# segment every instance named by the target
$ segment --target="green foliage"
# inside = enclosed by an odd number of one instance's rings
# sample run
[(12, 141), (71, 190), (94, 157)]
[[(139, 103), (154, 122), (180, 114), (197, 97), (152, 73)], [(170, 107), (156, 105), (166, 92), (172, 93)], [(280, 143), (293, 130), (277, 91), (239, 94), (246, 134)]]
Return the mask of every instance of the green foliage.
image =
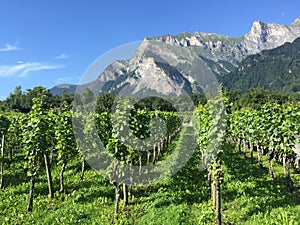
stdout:
[(57, 104), (57, 100), (51, 94), (49, 90), (47, 90), (43, 87), (34, 87), (33, 89), (29, 89), (25, 92), (22, 92), (21, 86), (17, 86), (12, 94), (11, 92), (10, 95), (6, 98), (2, 104), (2, 109), (8, 111), (15, 111), (19, 112), (28, 113), (33, 105), (33, 100), (34, 98), (38, 98), (44, 95), (46, 96), (45, 100), (49, 108), (52, 104), (53, 106)]
[(251, 88), (257, 88), (259, 87), (268, 90), (277, 91), (283, 93), (300, 91), (300, 80), (299, 76), (300, 72), (300, 37), (292, 43), (286, 43), (283, 45), (274, 49), (262, 51), (261, 53), (249, 56), (241, 62), (236, 70), (220, 78), (220, 81), (230, 90), (237, 90), (240, 94)]
[(52, 115), (56, 118), (55, 125), (55, 135), (56, 143), (55, 147), (58, 152), (58, 159), (60, 163), (65, 163), (65, 164), (69, 161), (72, 156), (76, 155), (77, 151), (77, 148), (75, 138), (73, 133), (72, 120), (72, 116), (71, 112), (66, 111), (58, 115)]
[(43, 154), (50, 149), (53, 145), (54, 129), (53, 112), (48, 109), (47, 103), (45, 100), (46, 96), (42, 96), (41, 98), (33, 98), (33, 106), (31, 112), (27, 116), (22, 122), (24, 125), (22, 129), (23, 133), (22, 144), (23, 142), (24, 149), (26, 153), (26, 159), (28, 160), (29, 172), (28, 176), (34, 176), (38, 170), (42, 162)]
[(255, 143), (255, 145), (263, 145), (266, 149), (282, 151), (286, 153), (293, 153), (292, 149), (293, 145), (290, 145), (296, 142), (295, 136), (299, 134), (300, 115), (299, 112), (299, 104), (294, 104), (280, 105), (276, 103), (266, 103), (258, 110), (248, 109), (244, 109), (237, 111), (233, 112), (229, 117), (230, 124), (229, 128), (230, 134), (234, 137), (249, 140)]
[[(4, 224), (109, 224), (113, 215), (114, 188), (108, 179), (88, 167), (83, 182), (79, 178), (81, 171), (81, 158), (77, 151), (73, 131), (72, 116), (68, 110), (59, 110), (55, 112), (48, 107), (43, 96), (34, 100), (34, 106), (28, 115), (16, 114), (0, 116), (0, 122), (8, 120), (10, 125), (0, 125), (6, 134), (9, 145), (17, 148), (12, 165), (4, 174), (4, 189), (0, 193), (0, 221)], [(274, 162), (275, 181), (271, 181), (265, 170), (259, 170), (257, 165), (248, 163), (233, 150), (234, 146), (223, 141), (226, 133), (233, 137), (246, 138), (257, 144), (262, 144), (285, 154), (291, 154), (292, 146), (287, 145), (296, 140), (294, 134), (300, 133), (300, 104), (288, 104), (266, 103), (255, 109), (245, 108), (237, 111), (225, 110), (224, 106), (231, 106), (227, 95), (208, 101), (206, 105), (199, 104), (193, 121), (199, 134), (199, 148), (204, 153), (219, 150), (219, 160), (215, 160), (211, 168), (211, 175), (222, 181), (223, 224), (296, 224), (300, 221), (298, 192), (291, 194), (285, 190), (281, 163)], [(206, 171), (199, 171), (201, 156), (198, 148), (188, 163), (177, 173), (162, 182), (140, 187), (133, 187), (133, 196), (128, 205), (123, 208), (114, 224), (180, 224), (195, 225), (215, 223), (215, 215), (211, 203)], [(165, 124), (166, 135), (171, 134), (180, 127), (183, 120), (177, 112), (151, 111), (131, 106), (123, 99), (117, 108), (118, 112), (113, 115), (107, 112), (83, 115), (79, 112), (73, 115), (73, 121), (87, 124), (79, 131), (90, 141), (99, 137), (111, 154), (122, 161), (131, 161), (137, 165), (140, 154), (139, 149), (131, 148), (123, 144), (122, 135), (117, 134), (128, 127), (132, 137), (142, 140), (153, 137), (154, 123)], [(28, 168), (29, 175), (33, 176), (43, 167), (42, 154), (55, 146), (59, 163), (68, 162), (68, 168), (65, 172), (65, 183), (68, 187), (67, 193), (55, 193), (54, 199), (47, 199), (46, 177), (40, 173), (36, 176), (35, 207), (32, 213), (25, 213), (28, 184), (24, 166)], [(182, 141), (182, 135), (192, 135), (192, 127), (183, 127), (182, 132), (174, 138), (168, 147), (164, 147), (163, 160), (179, 146), (180, 151), (185, 152), (189, 143)], [(54, 183), (54, 189), (58, 190), (60, 167), (54, 162), (52, 168)], [(78, 143), (88, 149), (98, 149), (97, 142)], [(299, 174), (292, 169), (291, 174), (297, 188), (300, 184)], [(210, 140), (217, 140), (220, 145)], [(228, 123), (225, 119), (228, 114)], [(263, 156), (264, 163), (267, 158)], [(145, 165), (145, 159), (141, 162)]]
[(246, 92), (239, 96), (238, 100), (235, 103), (235, 107), (238, 108), (249, 108), (259, 110), (264, 104), (269, 103), (275, 103), (282, 104), (288, 101), (288, 99), (287, 95), (283, 95), (278, 93), (271, 92), (264, 89), (258, 88), (254, 88), (252, 89), (248, 89)]
[(98, 135), (102, 142), (105, 147), (108, 143), (108, 141), (112, 136), (112, 125), (110, 115), (108, 112), (103, 112), (99, 114), (95, 114), (95, 122)]
[(134, 105), (136, 109), (145, 109), (149, 111), (153, 111), (157, 110), (162, 111), (167, 111), (171, 112), (171, 111), (175, 112), (176, 110), (171, 103), (164, 99), (159, 97), (154, 96), (152, 97), (145, 98), (140, 100)]
[(10, 125), (10, 123), (9, 119), (5, 116), (0, 114), (0, 132), (1, 136), (6, 134), (7, 131)]
[(225, 107), (226, 97), (222, 95), (221, 90), (215, 97), (209, 100), (205, 106), (199, 105), (196, 112), (196, 117), (194, 117), (194, 123), (196, 124), (196, 128), (198, 133), (198, 142), (201, 152), (203, 159), (203, 163), (202, 161), (204, 167), (210, 167), (210, 163), (214, 161), (218, 153), (221, 149), (225, 135), (226, 129), (226, 112)]
[(22, 127), (25, 125), (23, 124), (26, 120), (25, 119), (25, 115), (20, 113), (14, 113), (9, 116), (10, 124), (7, 131), (6, 143), (7, 149), (12, 149), (17, 152), (20, 151), (22, 151), (22, 135), (23, 137), (22, 131)]
[(105, 93), (102, 93), (98, 96), (96, 105), (95, 110), (96, 113), (101, 114), (103, 112), (105, 112), (110, 113), (112, 109), (116, 96), (117, 95), (106, 92), (103, 92)]

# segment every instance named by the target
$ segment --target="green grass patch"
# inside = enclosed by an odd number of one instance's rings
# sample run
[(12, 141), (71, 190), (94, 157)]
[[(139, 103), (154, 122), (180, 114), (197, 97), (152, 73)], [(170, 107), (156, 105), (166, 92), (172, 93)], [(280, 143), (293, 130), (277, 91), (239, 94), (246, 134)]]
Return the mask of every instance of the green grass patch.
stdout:
[[(26, 213), (26, 209), (29, 185), (24, 169), (20, 161), (22, 157), (18, 156), (8, 169), (6, 167), (4, 189), (0, 191), (0, 224), (100, 224), (109, 225), (113, 215), (114, 201), (114, 187), (109, 183), (108, 179), (101, 176), (93, 170), (88, 168), (83, 181), (80, 180), (80, 159), (75, 159), (68, 164), (65, 176), (66, 193), (62, 194), (56, 191), (54, 199), (49, 200), (46, 179), (44, 174), (37, 180), (35, 194), (33, 213)], [(232, 151), (232, 146), (226, 145), (223, 154), (225, 174), (224, 181), (222, 185), (222, 200), (223, 224), (276, 225), (295, 225), (300, 223), (300, 199), (299, 191), (300, 181), (299, 174), (292, 170), (292, 175), (296, 188), (294, 193), (288, 193), (285, 188), (282, 165), (274, 163), (275, 181), (269, 179), (267, 169), (260, 170), (256, 159), (253, 165), (249, 159), (245, 160), (242, 155)], [(145, 187), (133, 187), (133, 200), (124, 209), (122, 200), (120, 218), (114, 224), (143, 225), (175, 225), (179, 224), (190, 225), (215, 224), (215, 213), (210, 200), (210, 189), (207, 184), (207, 175), (205, 171), (199, 171), (199, 165), (200, 161), (199, 150), (196, 150), (193, 157), (189, 161), (179, 172), (162, 182)], [(55, 191), (59, 189), (59, 166), (53, 165), (52, 171)], [(267, 160), (264, 156), (264, 164), (267, 168)], [(175, 148), (175, 142), (168, 148)]]

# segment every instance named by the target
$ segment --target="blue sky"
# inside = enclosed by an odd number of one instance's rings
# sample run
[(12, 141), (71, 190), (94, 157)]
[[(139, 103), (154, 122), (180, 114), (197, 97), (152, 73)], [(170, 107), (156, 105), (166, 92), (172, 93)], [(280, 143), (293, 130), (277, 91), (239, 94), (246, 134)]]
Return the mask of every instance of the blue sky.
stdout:
[(186, 32), (194, 33), (196, 31), (211, 32), (234, 36), (241, 36), (249, 31), (254, 20), (289, 24), (296, 18), (300, 16), (300, 1), (267, 0), (263, 1), (254, 0), (250, 1), (209, 1), (191, 0), (187, 1), (151, 0), (104, 1), (98, 0), (50, 0), (46, 1), (28, 0), (0, 0), (0, 99), (7, 97), (17, 85), (21, 85), (23, 90), (37, 86), (44, 86), (48, 89), (57, 84), (64, 83), (77, 84), (91, 63), (99, 57), (112, 49), (130, 42), (140, 41), (147, 37)]

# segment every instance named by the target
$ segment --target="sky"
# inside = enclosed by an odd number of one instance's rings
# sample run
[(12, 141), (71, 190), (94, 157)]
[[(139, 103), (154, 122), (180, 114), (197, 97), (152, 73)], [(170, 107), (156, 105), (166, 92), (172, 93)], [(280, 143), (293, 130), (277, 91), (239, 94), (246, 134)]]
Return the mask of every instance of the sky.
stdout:
[[(174, 35), (184, 32), (193, 33), (197, 31), (215, 33), (238, 37), (248, 32), (256, 19), (265, 22), (274, 22), (288, 25), (296, 18), (300, 16), (300, 1), (256, 0), (249, 1), (231, 0), (208, 1), (194, 0), (185, 1), (153, 0), (129, 0), (125, 1), (107, 0), (50, 0), (46, 1), (30, 0), (0, 0), (0, 100), (4, 99), (14, 90), (16, 86), (21, 85), (23, 91), (39, 86), (50, 88), (56, 85), (65, 83), (78, 84), (82, 79), (85, 72), (95, 60), (121, 45), (141, 41), (146, 37), (153, 37), (168, 34)], [(131, 53), (122, 57), (130, 57)]]

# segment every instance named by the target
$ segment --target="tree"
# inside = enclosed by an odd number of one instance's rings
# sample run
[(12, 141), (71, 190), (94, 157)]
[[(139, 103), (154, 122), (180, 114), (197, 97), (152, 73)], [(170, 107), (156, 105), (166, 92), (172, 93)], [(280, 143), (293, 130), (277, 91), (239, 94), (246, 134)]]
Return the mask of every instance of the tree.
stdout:
[(68, 109), (66, 110), (71, 110), (72, 104), (74, 100), (74, 94), (69, 94), (64, 90), (63, 89), (61, 97), (55, 96), (55, 98), (59, 98), (55, 101), (58, 102), (59, 102), (59, 106), (60, 108), (65, 110)]
[(112, 109), (114, 101), (117, 95), (106, 92), (103, 92), (105, 93), (101, 93), (97, 98), (97, 103), (95, 108), (95, 112), (99, 114), (103, 112), (107, 112), (110, 113)]
[(23, 112), (27, 112), (27, 111), (24, 107), (24, 93), (23, 95), (21, 86), (17, 86), (12, 94), (11, 92), (9, 96), (9, 98), (8, 96), (4, 102), (4, 109), (7, 110), (13, 110)]
[(33, 105), (33, 98), (42, 97), (40, 96), (44, 95), (48, 97), (44, 100), (46, 101), (48, 106), (50, 106), (55, 103), (55, 99), (52, 95), (49, 90), (47, 90), (43, 87), (39, 86), (32, 89), (27, 89), (26, 92), (22, 92), (22, 90), (21, 86), (17, 86), (12, 94), (11, 92), (10, 95), (6, 98), (2, 104), (2, 108), (5, 110), (10, 111), (15, 111), (24, 113), (28, 113), (31, 109)]

